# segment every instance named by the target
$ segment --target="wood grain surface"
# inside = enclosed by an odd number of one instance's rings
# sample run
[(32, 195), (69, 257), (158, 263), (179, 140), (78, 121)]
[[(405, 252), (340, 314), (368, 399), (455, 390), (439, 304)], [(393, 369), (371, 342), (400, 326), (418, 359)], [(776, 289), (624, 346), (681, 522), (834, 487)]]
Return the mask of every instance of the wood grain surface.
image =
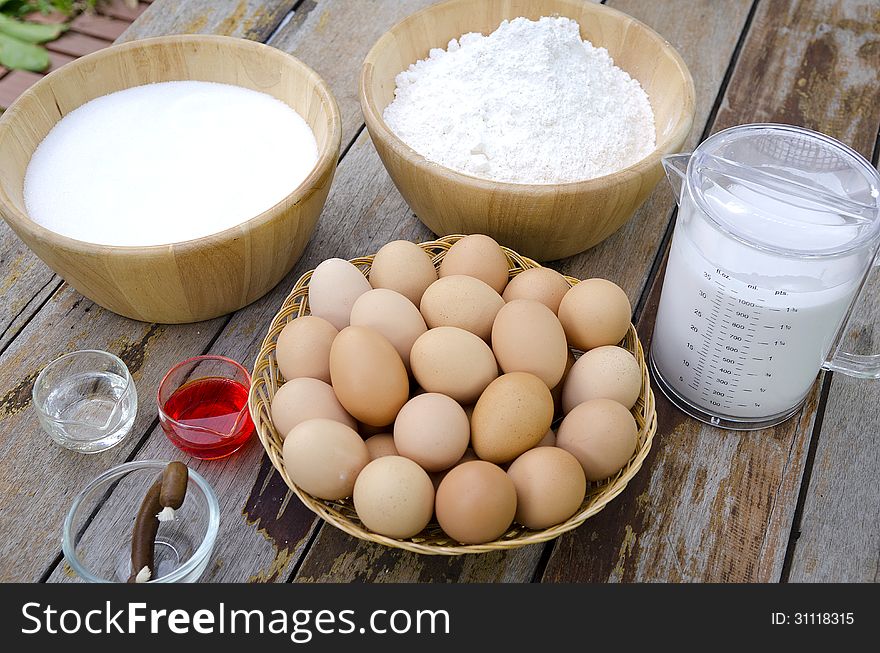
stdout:
[(187, 0), (156, 0), (120, 38), (121, 42), (158, 35), (192, 33), (217, 34), (241, 37), (264, 42), (296, 5), (298, 0), (212, 0), (208, 2), (195, 2)]
[(299, 8), (292, 21), (280, 29), (269, 42), (273, 46), (293, 54), (313, 67), (332, 87), (343, 117), (343, 133), (354, 134), (363, 124), (358, 98), (357, 82), (361, 63), (376, 40), (389, 28), (407, 15), (431, 4), (433, 0), (411, 0), (392, 2), (353, 3), (349, 0), (324, 0), (318, 3), (308, 0)]
[(41, 261), (29, 249), (11, 230), (3, 221), (0, 225), (0, 279), (0, 353), (4, 350), (32, 316), (61, 284), (61, 280)]
[(789, 581), (797, 582), (880, 582), (880, 495), (877, 480), (880, 475), (880, 450), (876, 445), (877, 435), (880, 431), (880, 417), (875, 410), (866, 407), (880, 405), (880, 387), (877, 383), (834, 374), (826, 407), (808, 491), (796, 538)]
[[(880, 582), (880, 485), (876, 482), (880, 474), (880, 450), (876, 445), (880, 424), (880, 415), (872, 408), (880, 405), (880, 381), (852, 378), (836, 372), (830, 379), (821, 432), (816, 434), (816, 451), (799, 521), (795, 526), (789, 548), (793, 553), (788, 581), (797, 582)], [(880, 313), (880, 267), (874, 266), (841, 341), (841, 350), (869, 356), (880, 351), (880, 331), (875, 327)], [(874, 161), (880, 156), (880, 149), (875, 148)]]
[[(827, 380), (828, 397), (820, 430), (815, 436), (817, 446), (802, 513), (789, 548), (793, 553), (789, 580), (797, 582), (880, 582), (880, 492), (877, 480), (880, 469), (880, 458), (876, 444), (880, 423), (875, 407), (880, 405), (880, 382), (835, 375)], [(801, 61), (796, 73), (777, 81), (792, 89), (784, 100), (793, 121), (832, 134), (870, 158), (872, 149), (875, 167), (880, 153), (877, 137), (880, 114), (880, 86), (877, 82), (880, 68), (880, 4), (867, 1), (855, 3), (817, 2), (805, 22), (795, 6), (776, 18), (767, 48), (779, 48), (779, 39), (793, 21), (804, 38), (791, 44), (788, 51)], [(880, 351), (876, 320), (880, 310), (880, 274), (875, 266), (866, 287), (851, 330), (843, 342), (861, 355)], [(829, 94), (831, 102), (819, 101)]]
[[(780, 579), (820, 394), (821, 377), (798, 416), (774, 429), (745, 433), (717, 430), (689, 420), (658, 396), (658, 438), (644, 471), (616, 502), (572, 536), (560, 538), (546, 569), (544, 580), (633, 581), (776, 581)], [(877, 103), (876, 66), (856, 55), (871, 38), (871, 3), (775, 2), (759, 4), (712, 131), (745, 122), (768, 121), (797, 123), (827, 132), (870, 156), (880, 122)], [(638, 329), (643, 341), (650, 341), (663, 272), (653, 285)]]

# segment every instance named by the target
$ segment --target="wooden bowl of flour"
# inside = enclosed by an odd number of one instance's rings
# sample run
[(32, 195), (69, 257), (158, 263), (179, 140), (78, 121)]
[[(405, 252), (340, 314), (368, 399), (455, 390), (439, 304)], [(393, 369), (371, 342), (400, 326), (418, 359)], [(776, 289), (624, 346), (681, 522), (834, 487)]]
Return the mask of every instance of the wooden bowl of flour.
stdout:
[[(45, 77), (24, 93), (0, 119), (0, 212), (14, 231), (47, 264), (83, 295), (116, 313), (139, 320), (164, 323), (183, 323), (208, 319), (237, 310), (261, 297), (279, 282), (299, 258), (312, 233), (329, 191), (339, 154), (341, 131), (339, 111), (327, 85), (314, 71), (295, 58), (276, 49), (251, 41), (218, 36), (188, 35), (147, 39), (110, 47), (72, 62)], [(48, 230), (27, 217), (23, 193), (23, 178), (34, 150), (63, 116), (96, 97), (143, 84), (177, 80), (194, 80), (225, 83), (264, 92), (290, 105), (308, 124), (317, 139), (318, 161), (308, 176), (279, 203), (233, 227), (205, 237), (165, 245), (139, 246), (102, 245), (81, 241)]]
[[(649, 195), (662, 175), (661, 156), (679, 151), (691, 129), (694, 113), (694, 89), (691, 75), (679, 54), (659, 34), (626, 14), (586, 0), (450, 0), (425, 9), (404, 19), (381, 37), (365, 58), (360, 77), (360, 100), (370, 136), (392, 180), (417, 216), (436, 234), (483, 233), (534, 259), (551, 260), (573, 255), (599, 243), (620, 228)], [(578, 21), (582, 38), (607, 49), (615, 64), (639, 82), (647, 94), (655, 116), (656, 148), (646, 157), (622, 170), (590, 180), (551, 184), (524, 184), (492, 181), (458, 172), (427, 160), (395, 135), (383, 119), (383, 112), (394, 98), (396, 75), (418, 60), (425, 59), (432, 48), (446, 48), (450, 40), (469, 32), (492, 33), (503, 20), (522, 16), (534, 20), (544, 16), (564, 16)]]

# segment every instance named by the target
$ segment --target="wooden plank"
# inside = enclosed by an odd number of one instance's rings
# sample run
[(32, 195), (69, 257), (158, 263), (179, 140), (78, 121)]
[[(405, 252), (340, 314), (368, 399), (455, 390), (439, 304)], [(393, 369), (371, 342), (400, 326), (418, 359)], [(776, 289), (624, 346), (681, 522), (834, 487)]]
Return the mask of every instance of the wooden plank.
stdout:
[(4, 222), (0, 227), (0, 267), (3, 271), (3, 277), (0, 283), (0, 353), (4, 350), (34, 313), (57, 288), (61, 282), (48, 267), (28, 250), (24, 243), (12, 234)]
[(43, 75), (23, 70), (12, 70), (0, 79), (0, 107), (7, 108), (26, 90), (37, 81), (43, 77)]
[[(19, 271), (3, 300), (11, 306), (15, 295), (24, 308), (14, 324), (28, 323), (0, 357), (0, 487), (0, 506), (15, 506), (14, 510), (0, 508), (0, 533), (29, 531), (34, 535), (27, 548), (10, 541), (0, 543), (0, 580), (38, 580), (58, 554), (58, 540), (64, 513), (74, 491), (103, 470), (130, 458), (154, 423), (156, 410), (153, 393), (166, 369), (181, 358), (204, 351), (225, 322), (224, 318), (192, 325), (169, 327), (133, 322), (102, 309), (64, 285), (32, 320), (27, 309), (41, 306), (48, 277), (41, 277), (41, 285), (33, 288), (22, 283), (49, 271), (28, 252), (9, 274)], [(132, 371), (139, 393), (139, 414), (131, 435), (116, 448), (95, 456), (81, 456), (58, 448), (42, 433), (30, 403), (30, 391), (39, 369), (53, 358), (69, 351), (86, 348), (104, 349), (120, 354)], [(4, 255), (21, 251), (4, 244), (16, 238), (4, 223), (0, 227)], [(173, 7), (193, 16), (195, 6), (205, 6), (198, 0), (174, 3)], [(251, 24), (263, 30), (258, 36), (266, 39), (275, 25), (264, 21)], [(46, 485), (46, 470), (51, 470), (56, 482)], [(174, 12), (168, 5), (163, 11), (173, 23)], [(214, 5), (211, 14), (216, 23), (220, 9)], [(41, 460), (41, 466), (32, 465), (33, 460)], [(276, 8), (286, 3), (278, 0)]]
[(880, 582), (880, 492), (877, 481), (880, 470), (880, 451), (875, 444), (880, 428), (880, 420), (876, 408), (880, 403), (880, 388), (877, 383), (834, 374), (820, 434), (816, 455), (795, 547), (789, 580), (795, 582)]
[(158, 35), (196, 33), (230, 35), (264, 42), (272, 32), (296, 4), (296, 0), (215, 0), (211, 2), (204, 2), (173, 0), (155, 0), (139, 17), (119, 40), (123, 42)]
[[(420, 558), (397, 551), (382, 554), (383, 575), (378, 576), (373, 573), (377, 548), (365, 545), (328, 527), (324, 527), (303, 563), (297, 578), (341, 581), (364, 580), (412, 581), (428, 577), (434, 580), (530, 580), (540, 558), (541, 548), (535, 547), (497, 556), (491, 565), (469, 563), (464, 569), (459, 560), (444, 558)], [(750, 6), (750, 2), (725, 3), (723, 12), (717, 3), (705, 2), (695, 3), (693, 12), (670, 12), (668, 3), (609, 2), (609, 4), (632, 14), (661, 33), (681, 52), (695, 79), (697, 94), (696, 140), (707, 118)], [(374, 251), (389, 238), (383, 225), (394, 225), (390, 237), (416, 239), (429, 236), (427, 229), (416, 220), (387, 175), (366, 133), (360, 137), (339, 169), (335, 189), (341, 192), (331, 198), (327, 208), (341, 211), (338, 229), (342, 240), (346, 228), (353, 224), (356, 232), (351, 239), (340, 243), (346, 257)], [(673, 203), (670, 192), (660, 188), (631, 222), (639, 226), (628, 234), (629, 241), (618, 239), (618, 249), (596, 248), (586, 253), (557, 263), (554, 267), (581, 276), (605, 276), (620, 282), (630, 295), (637, 298), (666, 225)], [(638, 257), (619, 255), (624, 245), (645, 252)], [(357, 250), (349, 245), (369, 236), (370, 246)], [(638, 272), (624, 277), (627, 265)], [(348, 542), (343, 554), (340, 542)]]
[[(404, 2), (375, 2), (370, 4), (367, 17), (362, 12), (360, 20), (350, 20), (353, 4), (346, 0), (325, 0), (321, 2), (306, 0), (291, 22), (280, 29), (269, 44), (291, 53), (310, 65), (331, 85), (343, 116), (343, 133), (354, 133), (362, 123), (358, 97), (358, 81), (361, 63), (372, 46), (385, 31), (405, 16), (433, 3), (435, 0), (408, 0)], [(349, 65), (340, 66), (338, 59), (343, 54)], [(359, 6), (358, 11), (363, 12), (365, 7)]]
[[(880, 472), (880, 450), (875, 444), (880, 429), (880, 416), (876, 409), (880, 402), (880, 383), (833, 373), (800, 522), (797, 526), (789, 579), (793, 582), (880, 582), (880, 487), (877, 482)], [(875, 267), (866, 284), (843, 343), (845, 350), (865, 355), (880, 351), (880, 335), (874, 325), (880, 312), (880, 268)]]
[[(876, 406), (880, 405), (880, 385), (834, 373), (825, 410), (791, 564), (790, 581), (802, 582), (880, 582), (880, 494), (876, 480), (880, 471), (880, 458), (875, 440), (880, 427)], [(876, 3), (862, 2), (828, 9), (840, 17), (834, 24), (818, 26), (811, 40), (805, 40), (799, 45), (805, 62), (815, 62), (798, 70), (797, 87), (813, 81), (818, 93), (790, 93), (785, 102), (795, 116), (807, 115), (812, 127), (832, 133), (868, 156), (876, 136), (880, 98), (880, 50), (876, 36), (880, 10)], [(880, 351), (875, 322), (880, 310), (880, 273), (874, 268), (844, 344), (858, 353), (871, 354)], [(830, 85), (842, 85), (843, 91), (825, 108), (815, 106)]]
[(50, 66), (46, 73), (51, 72), (57, 69), (75, 59), (74, 57), (65, 54), (49, 51)]
[[(658, 395), (659, 434), (644, 468), (622, 495), (576, 533), (559, 539), (543, 577), (549, 581), (681, 581), (779, 581), (818, 403), (820, 378), (799, 415), (781, 426), (756, 433), (725, 432), (696, 424)], [(713, 129), (754, 121), (797, 122), (845, 140), (862, 152), (870, 154), (880, 121), (876, 61), (860, 56), (873, 39), (871, 3), (805, 2), (760, 3)], [(655, 279), (639, 329), (644, 342), (650, 341), (662, 275)]]
[(54, 24), (66, 22), (69, 17), (65, 14), (61, 12), (53, 12), (45, 14), (38, 11), (30, 13), (26, 17), (27, 21), (45, 24)]
[(51, 51), (57, 52), (74, 57), (81, 57), (106, 47), (111, 43), (107, 40), (97, 38), (74, 32), (67, 32), (57, 40), (47, 43), (45, 47)]
[(117, 19), (93, 13), (83, 13), (71, 22), (71, 29), (76, 32), (107, 40), (112, 41), (119, 37), (129, 26), (130, 22)]
[(132, 5), (124, 0), (109, 0), (101, 3), (99, 9), (100, 14), (132, 22), (145, 12), (149, 5), (149, 2), (142, 1)]

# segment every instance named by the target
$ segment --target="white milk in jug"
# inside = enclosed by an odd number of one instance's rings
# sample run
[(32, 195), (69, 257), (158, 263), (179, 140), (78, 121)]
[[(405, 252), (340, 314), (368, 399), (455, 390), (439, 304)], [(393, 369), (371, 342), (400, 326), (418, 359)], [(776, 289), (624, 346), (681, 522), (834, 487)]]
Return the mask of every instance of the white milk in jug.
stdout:
[(838, 351), (829, 359), (880, 243), (880, 174), (855, 151), (823, 134), (788, 125), (758, 124), (730, 128), (707, 139), (692, 155), (664, 156), (664, 166), (679, 194), (679, 214), (672, 241), (652, 342), (651, 364), (657, 384), (677, 406), (698, 419), (730, 428), (759, 428), (777, 423), (796, 412), (822, 367), (860, 376), (878, 375), (880, 358)]
[[(747, 244), (702, 218), (694, 203), (683, 202), (673, 238), (652, 345), (652, 362), (666, 384), (684, 400), (703, 410), (745, 420), (783, 414), (799, 404), (809, 390), (819, 369), (825, 362), (862, 280), (864, 257), (847, 260), (810, 257), (809, 253), (844, 247), (859, 234), (858, 226), (820, 204), (800, 198), (796, 206), (774, 189), (755, 190), (746, 185), (731, 183), (704, 187), (702, 197), (712, 213), (748, 210), (750, 214), (737, 216), (737, 224), (753, 241)], [(782, 243), (800, 253), (789, 257), (760, 248), (761, 243)]]
[(809, 263), (801, 276), (795, 268), (786, 276), (759, 273), (762, 257), (743, 248), (737, 261), (722, 256), (710, 262), (700, 251), (718, 252), (725, 247), (734, 247), (726, 237), (704, 222), (691, 229), (676, 229), (671, 248), (653, 340), (652, 361), (678, 394), (698, 406), (740, 418), (758, 418), (783, 412), (800, 402), (809, 390), (832, 345), (858, 286), (857, 281), (826, 288), (809, 274)]

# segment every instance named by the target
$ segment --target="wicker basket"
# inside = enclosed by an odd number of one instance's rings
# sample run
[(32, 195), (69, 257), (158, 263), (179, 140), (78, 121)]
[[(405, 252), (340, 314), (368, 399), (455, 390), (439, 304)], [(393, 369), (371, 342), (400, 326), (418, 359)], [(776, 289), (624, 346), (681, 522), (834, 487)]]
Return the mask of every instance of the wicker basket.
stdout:
[[(633, 325), (621, 344), (636, 357), (642, 371), (642, 388), (640, 396), (632, 410), (639, 429), (637, 450), (631, 459), (616, 475), (600, 482), (588, 484), (587, 494), (581, 508), (568, 520), (545, 530), (534, 531), (515, 524), (496, 541), (478, 545), (464, 545), (451, 540), (434, 520), (421, 533), (407, 540), (398, 540), (369, 531), (358, 519), (351, 500), (327, 501), (316, 498), (296, 486), (286, 473), (282, 453), (282, 439), (270, 420), (270, 405), (276, 391), (284, 381), (277, 367), (275, 356), (276, 341), (281, 330), (292, 319), (309, 313), (308, 290), (312, 272), (308, 271), (298, 280), (272, 322), (255, 361), (249, 398), (250, 411), (259, 437), (272, 463), (287, 484), (305, 505), (326, 521), (347, 533), (361, 539), (422, 554), (453, 555), (511, 549), (550, 540), (581, 525), (585, 520), (599, 512), (624, 489), (629, 481), (639, 470), (650, 449), (656, 429), (656, 411), (643, 350)], [(453, 235), (419, 245), (432, 256), (435, 267), (439, 265), (447, 250), (462, 236)], [(511, 277), (528, 268), (541, 267), (536, 262), (503, 247), (508, 258)], [(352, 259), (352, 263), (366, 274), (370, 268), (373, 256)], [(579, 280), (568, 277), (569, 284), (575, 285)]]

